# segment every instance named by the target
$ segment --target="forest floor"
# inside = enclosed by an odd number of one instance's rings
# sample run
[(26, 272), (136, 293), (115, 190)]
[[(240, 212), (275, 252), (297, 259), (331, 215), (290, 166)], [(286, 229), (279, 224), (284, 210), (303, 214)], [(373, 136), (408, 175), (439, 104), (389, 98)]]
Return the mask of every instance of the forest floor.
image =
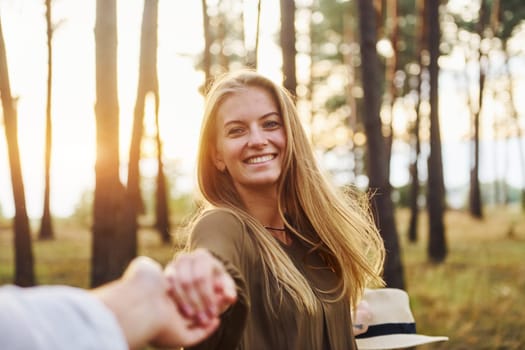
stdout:
[[(525, 349), (525, 215), (517, 208), (486, 208), (484, 220), (475, 220), (466, 213), (459, 211), (447, 211), (445, 221), (448, 255), (444, 263), (436, 265), (428, 262), (426, 248), (428, 231), (425, 212), (421, 213), (420, 220), (419, 241), (414, 244), (408, 244), (406, 237), (408, 214), (407, 210), (398, 210), (397, 217), (406, 288), (410, 296), (412, 308), (417, 324), (418, 333), (449, 336), (450, 341), (421, 346), (417, 349), (448, 349), (452, 350), (483, 349)], [(56, 239), (52, 241), (33, 241), (36, 275), (39, 284), (64, 284), (82, 287), (89, 287), (89, 272), (91, 237), (89, 229), (66, 220), (55, 223)], [(153, 257), (163, 264), (169, 261), (176, 249), (173, 245), (162, 245), (159, 236), (149, 229), (142, 229), (139, 236), (139, 254)], [(0, 284), (12, 282), (14, 257), (12, 231), (5, 223), (0, 226)]]

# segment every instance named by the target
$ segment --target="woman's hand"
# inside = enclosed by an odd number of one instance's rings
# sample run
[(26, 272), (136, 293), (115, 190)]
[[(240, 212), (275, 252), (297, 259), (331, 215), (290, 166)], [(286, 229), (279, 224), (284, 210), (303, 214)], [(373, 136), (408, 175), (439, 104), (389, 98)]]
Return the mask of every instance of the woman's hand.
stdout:
[(366, 301), (363, 300), (359, 302), (353, 315), (353, 328), (354, 336), (365, 333), (368, 329), (372, 316), (370, 308)]
[(170, 263), (166, 267), (165, 272), (169, 285), (170, 294), (182, 314), (193, 321), (196, 325), (205, 326), (214, 320), (236, 301), (237, 295), (235, 283), (232, 278), (225, 269), (223, 264), (206, 249), (198, 249), (189, 253), (181, 253)]

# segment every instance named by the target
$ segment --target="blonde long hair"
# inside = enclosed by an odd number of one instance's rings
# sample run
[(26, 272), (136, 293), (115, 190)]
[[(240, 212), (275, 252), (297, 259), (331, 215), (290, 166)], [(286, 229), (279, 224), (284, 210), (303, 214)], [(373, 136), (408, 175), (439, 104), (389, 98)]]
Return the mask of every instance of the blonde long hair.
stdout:
[[(311, 146), (302, 126), (292, 98), (285, 89), (253, 71), (241, 70), (221, 77), (214, 82), (207, 94), (201, 132), (197, 163), (197, 174), (199, 189), (208, 207), (223, 208), (233, 213), (246, 225), (261, 253), (265, 278), (269, 281), (273, 279), (289, 294), (309, 311), (316, 310), (315, 295), (305, 278), (298, 270), (281, 247), (257, 220), (247, 212), (229, 174), (218, 170), (212, 160), (217, 138), (216, 121), (218, 108), (229, 96), (248, 87), (263, 88), (271, 94), (279, 107), (287, 139), (281, 175), (278, 182), (278, 210), (283, 221), (293, 235), (312, 246), (311, 252), (318, 252), (325, 262), (336, 272), (340, 279), (340, 293), (337, 299), (349, 297), (354, 307), (365, 286), (382, 284), (381, 274), (385, 255), (384, 246), (365, 201), (359, 198), (357, 191), (341, 191), (330, 184), (318, 167)], [(271, 300), (270, 291), (266, 297)]]

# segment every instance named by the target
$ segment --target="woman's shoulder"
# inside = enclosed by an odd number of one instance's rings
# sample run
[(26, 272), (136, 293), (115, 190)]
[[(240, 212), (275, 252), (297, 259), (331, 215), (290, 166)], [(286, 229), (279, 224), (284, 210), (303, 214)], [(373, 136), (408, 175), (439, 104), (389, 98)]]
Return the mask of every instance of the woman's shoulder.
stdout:
[(204, 243), (213, 245), (222, 244), (225, 242), (230, 242), (230, 244), (238, 248), (243, 247), (250, 241), (247, 236), (247, 231), (246, 226), (238, 215), (231, 210), (220, 208), (214, 208), (205, 211), (196, 219), (190, 236), (190, 241)]
[(245, 226), (241, 218), (232, 211), (227, 209), (218, 208), (214, 208), (205, 211), (200, 214), (199, 217), (195, 220), (194, 231), (203, 229), (205, 230), (222, 231), (226, 231), (232, 234), (242, 234), (245, 230)]
[(202, 213), (197, 219), (190, 234), (188, 242), (190, 249), (203, 248), (207, 249), (213, 253), (224, 261), (228, 261), (242, 271), (251, 267), (254, 262), (257, 254), (254, 244), (246, 227), (241, 218), (232, 211), (227, 209), (211, 209)]

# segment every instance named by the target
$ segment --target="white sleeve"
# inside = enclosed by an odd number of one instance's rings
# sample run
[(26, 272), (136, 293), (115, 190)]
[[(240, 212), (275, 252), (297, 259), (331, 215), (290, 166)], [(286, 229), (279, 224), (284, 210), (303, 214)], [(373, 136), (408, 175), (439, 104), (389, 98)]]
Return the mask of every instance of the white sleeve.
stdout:
[(27, 288), (13, 286), (0, 287), (0, 347), (5, 350), (68, 350), (72, 349), (81, 350), (128, 350), (127, 343), (114, 315), (103, 303), (84, 290), (65, 286), (46, 286)]

